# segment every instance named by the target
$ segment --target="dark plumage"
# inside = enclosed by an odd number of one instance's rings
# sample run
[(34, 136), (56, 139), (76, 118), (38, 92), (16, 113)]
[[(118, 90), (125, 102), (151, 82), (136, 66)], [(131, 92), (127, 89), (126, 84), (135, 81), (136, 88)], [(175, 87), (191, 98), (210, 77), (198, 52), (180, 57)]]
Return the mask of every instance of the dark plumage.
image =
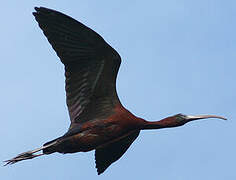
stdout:
[[(151, 122), (135, 116), (123, 107), (118, 97), (116, 90), (116, 79), (121, 61), (119, 54), (109, 45), (105, 42), (103, 38), (95, 32), (81, 23), (68, 16), (54, 10), (41, 7), (34, 10), (33, 14), (40, 27), (65, 67), (65, 79), (66, 100), (69, 112), (71, 123), (68, 131), (62, 136), (46, 143), (40, 148), (20, 154), (14, 158), (6, 161), (6, 165), (15, 163), (22, 160), (31, 159), (35, 157), (56, 152), (65, 153), (86, 152), (91, 150), (95, 150), (96, 167), (99, 174), (103, 173), (111, 164), (119, 159), (127, 150), (135, 139), (138, 137), (140, 130), (147, 129), (156, 129), (181, 126), (190, 121), (199, 119), (212, 118), (226, 119), (220, 116), (208, 115), (190, 116), (179, 114), (165, 118), (159, 121)], [(41, 151), (42, 149), (42, 154), (34, 154)]]

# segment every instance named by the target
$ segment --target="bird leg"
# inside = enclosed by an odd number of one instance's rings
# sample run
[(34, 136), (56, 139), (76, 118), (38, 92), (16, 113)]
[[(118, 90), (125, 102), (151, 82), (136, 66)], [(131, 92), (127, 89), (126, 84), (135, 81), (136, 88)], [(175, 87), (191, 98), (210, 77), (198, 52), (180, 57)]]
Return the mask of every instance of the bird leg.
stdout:
[(7, 164), (4, 164), (4, 166), (8, 165), (13, 164), (20, 161), (34, 158), (45, 154), (42, 153), (38, 154), (33, 154), (35, 153), (45, 148), (46, 147), (40, 147), (42, 148), (38, 148), (34, 150), (25, 152), (20, 154), (13, 158), (9, 160), (3, 161)]
[(36, 154), (35, 153), (40, 151), (51, 146), (55, 145), (58, 142), (56, 141), (53, 142), (48, 144), (36, 149), (22, 153), (13, 158), (9, 160), (3, 161), (5, 162), (4, 166), (16, 163), (23, 160), (32, 159), (39, 156), (44, 155), (45, 155), (44, 153)]

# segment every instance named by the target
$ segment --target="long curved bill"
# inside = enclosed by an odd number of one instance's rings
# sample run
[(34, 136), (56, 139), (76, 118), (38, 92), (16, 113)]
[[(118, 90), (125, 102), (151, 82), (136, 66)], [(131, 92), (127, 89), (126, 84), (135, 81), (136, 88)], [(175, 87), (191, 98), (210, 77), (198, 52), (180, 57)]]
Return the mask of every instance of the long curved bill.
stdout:
[(198, 120), (203, 119), (214, 118), (218, 119), (227, 120), (225, 117), (213, 115), (187, 115), (186, 118), (187, 119), (190, 121), (193, 120)]

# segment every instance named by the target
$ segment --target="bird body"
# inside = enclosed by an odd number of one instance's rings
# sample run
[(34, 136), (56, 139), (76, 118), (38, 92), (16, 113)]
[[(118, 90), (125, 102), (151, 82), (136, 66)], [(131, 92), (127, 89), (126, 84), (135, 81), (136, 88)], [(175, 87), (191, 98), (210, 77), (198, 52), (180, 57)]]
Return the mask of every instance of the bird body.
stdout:
[[(69, 112), (71, 124), (68, 131), (62, 136), (46, 143), (42, 147), (22, 153), (12, 159), (5, 161), (6, 165), (48, 154), (57, 152), (62, 153), (66, 153), (85, 152), (95, 150), (95, 154), (96, 166), (98, 174), (103, 173), (111, 164), (119, 159), (126, 151), (138, 136), (141, 130), (167, 128), (181, 126), (190, 121), (201, 119), (213, 118), (226, 119), (223, 117), (212, 115), (206, 115), (190, 116), (179, 114), (165, 118), (159, 121), (155, 121), (151, 122), (135, 116), (122, 106), (116, 91), (116, 78), (121, 62), (120, 55), (99, 35), (91, 29), (70, 17), (57, 11), (41, 7), (36, 9), (33, 14), (40, 27), (65, 67), (65, 79), (66, 101)], [(43, 153), (37, 154), (40, 150)]]
[[(135, 116), (127, 110), (121, 105), (119, 103), (114, 110), (113, 114), (106, 118), (101, 119), (97, 119), (85, 122), (78, 126), (77, 124), (71, 126), (68, 132), (60, 138), (56, 139), (57, 143), (52, 147), (44, 149), (44, 153), (49, 154), (54, 152), (67, 153), (81, 152), (85, 152), (99, 148), (101, 148), (112, 142), (115, 142), (131, 134), (135, 131), (140, 131), (142, 126), (146, 122), (142, 119)], [(48, 143), (44, 144), (47, 145)]]

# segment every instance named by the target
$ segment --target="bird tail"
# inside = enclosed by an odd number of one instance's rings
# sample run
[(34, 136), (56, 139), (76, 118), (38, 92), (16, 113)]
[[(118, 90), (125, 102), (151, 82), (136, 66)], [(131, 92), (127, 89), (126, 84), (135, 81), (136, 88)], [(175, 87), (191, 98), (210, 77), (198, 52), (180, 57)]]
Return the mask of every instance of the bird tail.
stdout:
[(45, 154), (51, 154), (55, 152), (57, 152), (57, 146), (59, 143), (59, 139), (61, 138), (56, 138), (58, 139), (55, 139), (44, 144), (43, 145), (44, 148), (42, 150), (44, 155)]
[[(36, 157), (41, 156), (46, 154), (50, 154), (56, 152), (53, 147), (58, 143), (57, 139), (54, 140), (44, 144), (42, 147), (29, 151), (22, 153), (11, 159), (4, 161), (5, 162), (4, 166), (17, 163), (18, 162), (23, 160), (32, 159)], [(35, 154), (36, 153), (40, 151), (41, 151), (42, 149), (43, 153)]]

